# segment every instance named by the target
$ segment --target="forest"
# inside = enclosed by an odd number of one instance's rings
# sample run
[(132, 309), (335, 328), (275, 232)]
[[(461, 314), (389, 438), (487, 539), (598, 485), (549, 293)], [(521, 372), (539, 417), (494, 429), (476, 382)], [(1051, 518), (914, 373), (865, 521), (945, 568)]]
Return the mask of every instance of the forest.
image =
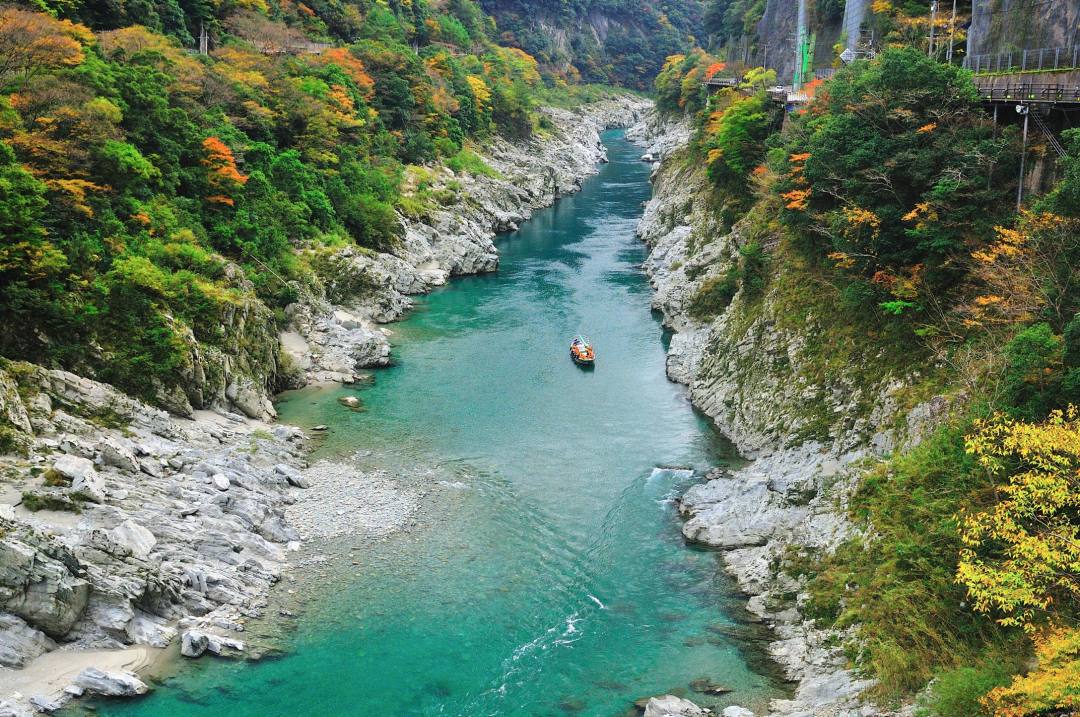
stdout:
[[(469, 144), (494, 136), (526, 137), (536, 129), (534, 106), (544, 88), (535, 60), (521, 50), (499, 46), (490, 37), (494, 24), (471, 0), (454, 0), (437, 8), (427, 2), (381, 3), (184, 4), (166, 0), (117, 6), (78, 2), (0, 7), (0, 232), (0, 310), (7, 319), (0, 331), (0, 354), (92, 374), (150, 400), (175, 381), (186, 342), (220, 343), (222, 318), (236, 314), (278, 312), (316, 279), (312, 267), (321, 249), (345, 243), (376, 251), (394, 247), (401, 226), (396, 213), (420, 210), (401, 193), (404, 166), (440, 160), (466, 171), (485, 171)], [(200, 31), (213, 38), (205, 54), (197, 52)]]

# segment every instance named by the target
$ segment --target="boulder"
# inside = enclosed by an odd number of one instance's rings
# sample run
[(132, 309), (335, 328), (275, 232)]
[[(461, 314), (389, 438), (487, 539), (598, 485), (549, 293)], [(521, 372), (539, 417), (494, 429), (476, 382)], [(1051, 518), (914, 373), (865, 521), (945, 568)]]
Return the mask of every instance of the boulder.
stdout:
[(717, 683), (707, 678), (699, 678), (691, 682), (690, 686), (693, 691), (703, 694), (720, 695), (732, 692), (730, 688)]
[(181, 637), (181, 655), (187, 657), (194, 658), (201, 657), (206, 651), (209, 644), (209, 634), (196, 630), (186, 630)]
[(754, 713), (750, 710), (744, 707), (738, 706), (730, 706), (723, 709), (722, 713), (723, 717), (754, 717)]
[(355, 316), (349, 312), (340, 309), (333, 311), (333, 318), (334, 322), (346, 329), (359, 329), (363, 327), (363, 322)]
[(59, 699), (53, 699), (44, 695), (35, 695), (30, 698), (29, 702), (38, 712), (45, 713), (53, 713), (63, 708), (65, 703), (71, 698), (65, 694)]
[(665, 695), (649, 699), (645, 706), (644, 717), (704, 717), (712, 713), (708, 710), (701, 707), (688, 700), (672, 695)]
[(147, 645), (158, 648), (166, 648), (175, 638), (177, 633), (176, 629), (164, 624), (160, 621), (142, 613), (137, 613), (127, 626), (127, 632), (128, 636), (134, 644)]
[(129, 551), (135, 558), (146, 559), (157, 542), (155, 536), (146, 528), (130, 519), (125, 521), (111, 531), (111, 538), (118, 545)]
[(5, 372), (0, 369), (0, 417), (20, 431), (28, 434), (32, 432), (30, 420), (19, 393), (17, 383)]
[(0, 666), (12, 668), (20, 668), (38, 656), (56, 648), (55, 642), (43, 633), (31, 627), (18, 617), (0, 612)]
[(231, 484), (229, 478), (225, 475), (221, 473), (217, 473), (212, 476), (212, 482), (217, 489), (221, 491), (225, 491), (229, 489)]
[(33, 717), (33, 713), (28, 709), (8, 701), (0, 700), (0, 717)]
[(338, 398), (338, 402), (345, 407), (353, 409), (357, 409), (361, 407), (361, 401), (356, 397), (350, 396)]
[(72, 484), (77, 480), (86, 480), (96, 472), (94, 468), (93, 462), (86, 458), (75, 455), (63, 455), (56, 460), (51, 469), (57, 474)]
[(311, 484), (310, 480), (300, 471), (286, 464), (277, 464), (274, 468), (276, 472), (284, 477), (289, 484), (295, 487), (305, 489), (310, 488)]
[(226, 656), (245, 651), (245, 644), (240, 640), (218, 635), (198, 629), (190, 629), (183, 632), (181, 639), (181, 655), (188, 657), (199, 657), (208, 652), (220, 656)]
[(124, 671), (108, 672), (91, 667), (83, 670), (76, 678), (73, 684), (88, 693), (111, 697), (130, 697), (146, 694), (149, 689), (145, 683), (132, 673)]
[(139, 473), (140, 465), (133, 452), (114, 439), (104, 439), (99, 445), (99, 453), (102, 464), (114, 467), (130, 473)]
[[(72, 573), (81, 570), (78, 561), (65, 547), (32, 534), (25, 541), (10, 536), (0, 541), (0, 607), (24, 620), (53, 638), (63, 637), (84, 612), (90, 592), (89, 582)], [(38, 550), (37, 543), (43, 546)]]
[(271, 515), (264, 520), (259, 528), (259, 535), (268, 540), (275, 543), (284, 544), (301, 539), (299, 533), (285, 522), (279, 515)]
[(226, 396), (247, 418), (258, 419), (263, 418), (265, 409), (264, 400), (264, 392), (259, 390), (252, 380), (241, 377), (233, 381), (226, 389)]

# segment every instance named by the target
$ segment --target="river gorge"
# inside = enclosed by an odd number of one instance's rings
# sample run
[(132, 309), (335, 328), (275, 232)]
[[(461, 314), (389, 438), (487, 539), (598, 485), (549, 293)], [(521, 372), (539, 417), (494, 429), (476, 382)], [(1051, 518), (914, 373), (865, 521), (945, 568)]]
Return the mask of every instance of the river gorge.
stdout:
[[(258, 663), (203, 662), (170, 678), (145, 701), (98, 704), (98, 713), (111, 715), (270, 714), (382, 713), (398, 715), (610, 715), (624, 713), (640, 698), (680, 690), (702, 705), (761, 704), (777, 694), (774, 682), (748, 668), (740, 603), (716, 553), (686, 547), (672, 500), (710, 468), (735, 459), (732, 449), (691, 406), (683, 389), (665, 378), (665, 343), (660, 323), (650, 311), (650, 286), (639, 268), (647, 252), (633, 234), (649, 189), (649, 165), (639, 161), (640, 150), (615, 132), (604, 135), (610, 160), (578, 193), (564, 198), (500, 241), (500, 272), (463, 278), (425, 297), (408, 319), (394, 326), (395, 366), (376, 373), (370, 386), (307, 389), (289, 394), (277, 405), (282, 421), (305, 427), (330, 426), (310, 459), (342, 461), (397, 477), (396, 487), (418, 502), (406, 529), (373, 542), (339, 535), (304, 548), (328, 556), (322, 578), (300, 588), (308, 598), (284, 658)], [(579, 331), (589, 332), (600, 354), (595, 371), (580, 370), (567, 357), (568, 340)], [(691, 692), (693, 680), (701, 680), (733, 691), (721, 697)], [(357, 396), (365, 410), (349, 412), (337, 399)]]

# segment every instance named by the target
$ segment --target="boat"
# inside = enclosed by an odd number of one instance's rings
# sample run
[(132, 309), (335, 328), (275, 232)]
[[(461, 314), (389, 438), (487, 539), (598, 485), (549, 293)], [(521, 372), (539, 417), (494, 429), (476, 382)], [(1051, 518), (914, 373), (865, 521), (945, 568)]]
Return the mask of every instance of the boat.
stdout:
[(580, 366), (593, 366), (595, 361), (595, 354), (592, 345), (588, 338), (582, 335), (578, 335), (573, 340), (570, 347), (570, 355), (573, 361)]

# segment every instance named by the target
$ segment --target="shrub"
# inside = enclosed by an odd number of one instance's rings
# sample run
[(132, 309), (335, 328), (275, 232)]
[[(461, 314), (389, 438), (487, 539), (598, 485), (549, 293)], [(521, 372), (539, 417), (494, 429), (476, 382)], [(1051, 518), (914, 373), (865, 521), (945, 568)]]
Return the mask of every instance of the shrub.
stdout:
[(1061, 401), (1060, 389), (1062, 376), (1060, 371), (1063, 345), (1061, 337), (1055, 335), (1048, 324), (1040, 323), (1022, 330), (1010, 341), (1005, 350), (1006, 366), (1003, 387), (1007, 404), (1015, 415), (1029, 419), (1037, 419), (1045, 415)]
[(825, 560), (809, 583), (811, 614), (840, 628), (857, 626), (857, 666), (879, 681), (874, 690), (881, 697), (894, 697), (921, 689), (935, 673), (975, 662), (989, 648), (1007, 643), (1011, 636), (1002, 628), (963, 607), (967, 592), (955, 580), (961, 546), (957, 514), (987, 482), (972, 456), (963, 449), (964, 424), (943, 426), (912, 450), (866, 473), (851, 501), (851, 519), (870, 536), (851, 539)]
[(701, 321), (707, 321), (718, 315), (729, 306), (738, 289), (739, 273), (737, 267), (733, 266), (724, 275), (710, 278), (702, 283), (690, 300), (689, 312), (692, 317)]
[(935, 679), (925, 706), (934, 717), (986, 717), (992, 712), (979, 701), (991, 690), (1008, 683), (1010, 679), (1010, 671), (1004, 665), (992, 664), (979, 667), (963, 667), (941, 673)]
[(29, 492), (23, 492), (21, 506), (32, 512), (47, 510), (80, 513), (82, 509), (80, 504), (85, 501), (85, 497), (78, 493), (74, 494), (69, 498), (59, 496)]
[(496, 170), (491, 167), (478, 155), (474, 152), (466, 148), (462, 150), (452, 157), (446, 162), (447, 166), (456, 173), (461, 173), (463, 172), (475, 175), (496, 178), (501, 176)]

